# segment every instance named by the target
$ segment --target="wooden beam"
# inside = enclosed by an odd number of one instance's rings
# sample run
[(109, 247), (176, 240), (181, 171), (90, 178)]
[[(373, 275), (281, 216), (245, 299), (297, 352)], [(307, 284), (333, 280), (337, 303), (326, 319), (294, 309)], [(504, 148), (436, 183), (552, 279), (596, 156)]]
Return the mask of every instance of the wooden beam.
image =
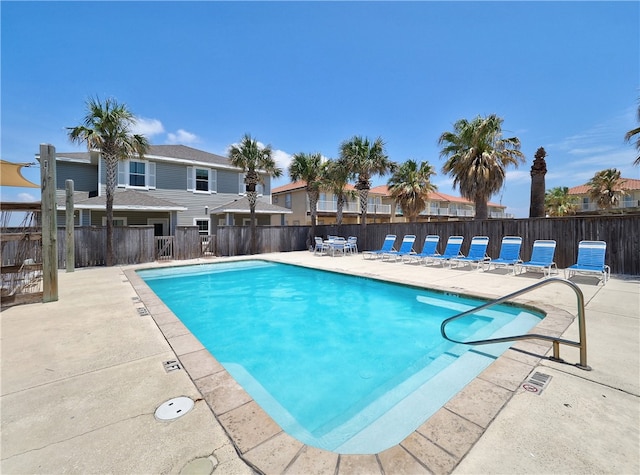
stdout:
[(74, 184), (73, 180), (67, 179), (65, 182), (66, 195), (65, 208), (65, 215), (66, 219), (65, 223), (66, 239), (66, 272), (74, 272), (75, 262), (74, 222), (74, 199), (73, 201)]
[(40, 144), (40, 151), (41, 189), (42, 201), (41, 207), (42, 213), (42, 247), (43, 269), (43, 302), (45, 303), (58, 300), (58, 277), (57, 266), (58, 262), (57, 249), (57, 218), (56, 195), (56, 167), (55, 146), (48, 144)]
[(16, 233), (2, 233), (0, 236), (0, 242), (4, 242), (25, 240), (34, 241), (42, 239), (42, 234), (39, 230), (38, 232)]
[(41, 202), (0, 202), (0, 211), (41, 211)]

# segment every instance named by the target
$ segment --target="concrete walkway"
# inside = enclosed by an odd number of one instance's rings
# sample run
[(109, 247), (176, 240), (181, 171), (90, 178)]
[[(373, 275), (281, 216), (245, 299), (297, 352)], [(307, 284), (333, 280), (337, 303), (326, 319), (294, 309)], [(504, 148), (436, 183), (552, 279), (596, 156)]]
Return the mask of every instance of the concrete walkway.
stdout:
[[(91, 268), (59, 274), (60, 301), (12, 307), (0, 313), (1, 345), (1, 473), (252, 473), (198, 389), (187, 371), (166, 372), (162, 363), (178, 358), (154, 319), (137, 310), (145, 306), (124, 273), (128, 268)], [(542, 358), (534, 369), (553, 378), (540, 395), (518, 389), (494, 418), (479, 426), (468, 406), (457, 413), (470, 412), (465, 423), (484, 432), (452, 471), (459, 473), (640, 473), (640, 279), (614, 277), (605, 287), (590, 276), (572, 279), (582, 288), (586, 300), (589, 372)], [(504, 295), (541, 280), (539, 274), (508, 275), (500, 271), (481, 272), (418, 267), (394, 263), (364, 260), (361, 256), (336, 257), (316, 256), (306, 251), (258, 256), (264, 258), (435, 288), (493, 297)], [(576, 297), (567, 286), (548, 286), (530, 293), (524, 301), (545, 308), (554, 307), (575, 315)], [(196, 400), (194, 410), (171, 422), (159, 422), (153, 413), (162, 402), (183, 395)], [(338, 461), (338, 465), (322, 467), (307, 460), (304, 473), (357, 473)], [(416, 462), (415, 469), (387, 463), (383, 473), (447, 472)], [(452, 428), (442, 427), (424, 438), (445, 453), (448, 445), (440, 438)], [(578, 351), (562, 345), (561, 356), (569, 362), (578, 362)], [(579, 336), (575, 321), (562, 336), (575, 340)], [(287, 473), (302, 473), (289, 464)], [(229, 258), (193, 261), (218, 262)], [(378, 466), (386, 461), (377, 456)]]

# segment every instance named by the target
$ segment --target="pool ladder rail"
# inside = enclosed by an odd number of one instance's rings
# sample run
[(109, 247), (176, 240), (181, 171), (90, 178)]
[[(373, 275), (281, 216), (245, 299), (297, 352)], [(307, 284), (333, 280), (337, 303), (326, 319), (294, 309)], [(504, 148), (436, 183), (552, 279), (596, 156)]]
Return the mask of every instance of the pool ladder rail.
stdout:
[[(552, 360), (564, 362), (559, 355), (559, 347), (561, 343), (571, 346), (580, 348), (580, 363), (574, 366), (584, 370), (590, 371), (592, 369), (587, 364), (587, 353), (585, 319), (584, 298), (583, 294), (579, 287), (571, 281), (557, 277), (552, 277), (482, 305), (448, 318), (443, 321), (441, 325), (441, 333), (444, 338), (454, 343), (470, 345), (480, 345), (530, 339), (541, 339), (553, 342), (553, 355)], [(561, 283), (567, 285), (573, 289), (577, 298), (577, 302), (579, 334), (579, 342), (563, 339), (548, 335), (534, 334), (527, 334), (505, 337), (464, 342), (453, 339), (447, 336), (445, 330), (446, 325), (452, 321), (504, 302), (513, 298), (529, 292), (552, 283)]]

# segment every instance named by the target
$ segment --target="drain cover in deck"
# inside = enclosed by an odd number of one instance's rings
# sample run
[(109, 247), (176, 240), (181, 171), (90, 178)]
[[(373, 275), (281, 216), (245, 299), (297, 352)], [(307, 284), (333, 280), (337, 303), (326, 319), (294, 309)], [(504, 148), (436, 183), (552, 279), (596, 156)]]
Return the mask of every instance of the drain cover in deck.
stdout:
[(160, 405), (155, 412), (155, 416), (158, 420), (163, 421), (173, 420), (178, 418), (189, 412), (194, 406), (194, 401), (188, 397), (177, 397), (169, 400)]

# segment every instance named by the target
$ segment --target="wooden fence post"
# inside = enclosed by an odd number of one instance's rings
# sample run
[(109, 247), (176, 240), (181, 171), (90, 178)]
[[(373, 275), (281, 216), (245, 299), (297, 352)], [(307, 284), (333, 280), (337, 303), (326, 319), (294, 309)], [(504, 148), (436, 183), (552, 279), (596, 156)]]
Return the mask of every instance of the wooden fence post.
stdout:
[(55, 146), (48, 144), (40, 144), (41, 195), (42, 235), (43, 281), (43, 299), (44, 303), (58, 300), (58, 282), (57, 233), (56, 181)]
[(66, 272), (74, 272), (75, 264), (75, 250), (74, 227), (74, 202), (73, 198), (74, 188), (74, 184), (73, 180), (65, 180), (65, 186), (66, 192), (65, 213), (66, 221), (65, 225), (66, 231), (66, 241), (65, 245), (66, 255)]

